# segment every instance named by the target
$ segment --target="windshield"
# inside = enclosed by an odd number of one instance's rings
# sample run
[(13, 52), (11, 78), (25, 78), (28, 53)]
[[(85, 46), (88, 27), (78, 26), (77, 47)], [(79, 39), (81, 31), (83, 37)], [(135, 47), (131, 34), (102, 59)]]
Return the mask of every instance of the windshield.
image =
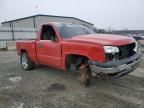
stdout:
[(70, 38), (74, 36), (82, 35), (95, 34), (97, 33), (93, 30), (83, 25), (70, 24), (66, 24), (64, 23), (62, 24), (56, 24), (56, 26), (59, 32), (63, 39), (64, 38)]

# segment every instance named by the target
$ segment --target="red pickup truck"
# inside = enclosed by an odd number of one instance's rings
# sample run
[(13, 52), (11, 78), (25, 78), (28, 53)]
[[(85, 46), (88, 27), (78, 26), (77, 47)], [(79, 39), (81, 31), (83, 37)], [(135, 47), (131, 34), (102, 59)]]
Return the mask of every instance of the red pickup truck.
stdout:
[(78, 68), (79, 70), (82, 65), (87, 65), (91, 71), (92, 75), (94, 75), (98, 73), (100, 73), (111, 76), (113, 78), (117, 78), (127, 74), (131, 72), (138, 67), (138, 65), (141, 59), (141, 55), (137, 50), (137, 44), (135, 40), (131, 37), (122, 36), (118, 35), (106, 34), (98, 34), (93, 30), (86, 26), (82, 25), (67, 23), (53, 22), (51, 22), (47, 24), (43, 24), (40, 28), (38, 32), (37, 39), (28, 41), (18, 42), (16, 44), (18, 55), (20, 55), (20, 61), (23, 68), (23, 69), (28, 70), (33, 69), (36, 63), (42, 64), (61, 69), (68, 70), (72, 67), (77, 70)]

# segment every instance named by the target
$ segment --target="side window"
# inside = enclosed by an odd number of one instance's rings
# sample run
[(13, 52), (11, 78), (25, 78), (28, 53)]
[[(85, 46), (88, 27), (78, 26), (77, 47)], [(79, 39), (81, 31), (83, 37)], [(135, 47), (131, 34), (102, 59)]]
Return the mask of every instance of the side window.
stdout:
[(42, 27), (41, 40), (54, 40), (52, 41), (56, 40), (56, 35), (54, 30), (52, 26), (48, 25), (45, 25)]

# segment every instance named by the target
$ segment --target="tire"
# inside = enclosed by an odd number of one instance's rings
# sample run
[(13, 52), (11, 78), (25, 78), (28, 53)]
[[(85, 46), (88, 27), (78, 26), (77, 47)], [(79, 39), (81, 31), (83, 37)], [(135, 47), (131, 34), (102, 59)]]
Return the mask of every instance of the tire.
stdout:
[(20, 61), (21, 65), (24, 70), (30, 70), (34, 68), (35, 67), (35, 63), (30, 60), (27, 53), (26, 52), (22, 52), (20, 57)]

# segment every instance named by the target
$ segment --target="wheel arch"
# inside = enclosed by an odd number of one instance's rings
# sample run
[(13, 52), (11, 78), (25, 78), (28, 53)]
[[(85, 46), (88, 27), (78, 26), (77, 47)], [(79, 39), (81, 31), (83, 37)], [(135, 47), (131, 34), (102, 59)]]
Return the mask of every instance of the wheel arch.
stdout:
[(25, 69), (23, 65), (22, 67), (23, 67), (24, 70), (30, 70), (34, 68), (35, 66), (35, 64), (30, 58), (27, 51), (25, 50), (21, 50), (20, 53), (21, 51), (20, 56), (20, 61), (22, 66), (22, 57), (25, 55), (25, 56), (27, 60), (27, 64), (30, 65), (26, 68)]
[(75, 58), (76, 56), (76, 58), (80, 57), (84, 57), (85, 59), (89, 60), (89, 57), (85, 55), (79, 54), (67, 54), (65, 57), (65, 67), (67, 71), (69, 67), (69, 62), (71, 62), (72, 58), (74, 61), (73, 56)]
[(20, 54), (25, 53), (23, 52), (27, 53), (27, 50), (23, 49), (21, 49), (20, 52)]

